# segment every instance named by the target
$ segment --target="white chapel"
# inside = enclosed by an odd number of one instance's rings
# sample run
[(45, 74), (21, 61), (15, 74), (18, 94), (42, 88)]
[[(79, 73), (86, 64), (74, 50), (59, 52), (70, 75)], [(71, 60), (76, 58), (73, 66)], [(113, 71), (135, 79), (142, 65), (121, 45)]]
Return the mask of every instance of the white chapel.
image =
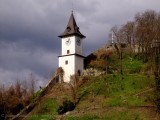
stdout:
[(83, 71), (84, 67), (84, 58), (85, 58), (82, 53), (82, 49), (83, 43), (82, 45), (83, 40), (85, 37), (80, 31), (79, 27), (77, 25), (74, 17), (73, 12), (72, 12), (70, 17), (66, 28), (62, 34), (57, 37), (60, 37), (62, 41), (61, 44), (61, 56), (57, 56), (59, 57), (59, 67), (62, 67), (63, 71), (64, 69), (64, 74), (63, 78), (64, 82), (70, 82), (70, 76), (73, 75), (81, 75)]

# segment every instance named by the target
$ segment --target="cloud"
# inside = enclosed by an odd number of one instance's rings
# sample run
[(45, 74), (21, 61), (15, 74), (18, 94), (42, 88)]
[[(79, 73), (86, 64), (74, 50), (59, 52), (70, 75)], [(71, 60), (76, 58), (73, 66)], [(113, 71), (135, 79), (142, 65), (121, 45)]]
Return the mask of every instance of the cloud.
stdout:
[(111, 0), (113, 1), (105, 0), (80, 0), (82, 1), (74, 0), (34, 0), (0, 0), (0, 65), (0, 79), (2, 83), (5, 80), (11, 81), (15, 81), (18, 75), (22, 79), (27, 77), (29, 73), (34, 73), (39, 80), (39, 84), (43, 84), (44, 76), (48, 76), (55, 71), (58, 66), (58, 60), (57, 56), (61, 54), (61, 39), (56, 36), (60, 35), (63, 32), (67, 24), (72, 9), (73, 9), (76, 20), (81, 32), (87, 37), (84, 40), (84, 48), (83, 53), (87, 55), (92, 52), (96, 49), (102, 46), (107, 42), (109, 33), (111, 28), (115, 25), (119, 25), (123, 24), (129, 20), (134, 20), (134, 15), (138, 12), (142, 12), (149, 9), (152, 9), (156, 11), (160, 11), (159, 5), (160, 1), (158, 0), (133, 0), (135, 1), (127, 0)]
[[(59, 20), (52, 20), (54, 19), (52, 15), (52, 17), (50, 17), (51, 15), (47, 13), (46, 9), (44, 8), (39, 4), (30, 0), (25, 1), (15, 0), (16, 1), (9, 0), (9, 2), (6, 0), (7, 1), (2, 3), (4, 4), (0, 4), (0, 9), (2, 9), (0, 12), (0, 18), (1, 16), (0, 23), (1, 26), (0, 31), (0, 37), (1, 41), (3, 40), (6, 42), (19, 42), (22, 44), (29, 44), (29, 48), (34, 49), (32, 48), (39, 47), (49, 50), (53, 50), (53, 46), (56, 47), (58, 45), (60, 46), (58, 43), (58, 33), (57, 31), (59, 27), (55, 26), (55, 24), (57, 25), (56, 21), (58, 22)], [(53, 45), (55, 44), (56, 44), (55, 46)]]
[(1, 75), (0, 82), (0, 86), (1, 88), (4, 84), (5, 87), (8, 87), (12, 85), (15, 85), (16, 80), (17, 81), (19, 81), (23, 84), (25, 82), (28, 84), (32, 83), (31, 82), (31, 74), (33, 74), (35, 82), (35, 89), (38, 90), (39, 90), (39, 86), (45, 86), (43, 85), (47, 84), (47, 82), (49, 79), (44, 76), (39, 76), (35, 73), (34, 72), (34, 71), (26, 69), (21, 71), (16, 71), (8, 70), (0, 68), (0, 77)]
[(26, 78), (28, 78), (31, 73), (35, 76), (38, 81), (37, 85), (41, 83), (46, 83), (45, 77), (49, 77), (49, 79), (54, 72), (56, 67), (57, 69), (58, 65), (58, 61), (54, 59), (57, 59), (57, 54), (53, 52), (53, 53), (48, 51), (46, 52), (45, 50), (38, 48), (34, 50), (35, 51), (26, 48), (20, 47), (18, 46), (21, 46), (15, 43), (10, 44), (2, 43), (0, 45), (0, 62), (1, 60), (0, 69), (0, 83), (4, 83), (5, 80), (5, 84), (12, 83), (18, 79), (22, 81), (26, 80)]

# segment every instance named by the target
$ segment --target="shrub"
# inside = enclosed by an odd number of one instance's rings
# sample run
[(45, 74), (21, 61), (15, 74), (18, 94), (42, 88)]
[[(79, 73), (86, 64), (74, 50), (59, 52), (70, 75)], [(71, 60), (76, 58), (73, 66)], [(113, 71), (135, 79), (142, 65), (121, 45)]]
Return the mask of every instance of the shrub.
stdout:
[(64, 102), (63, 100), (63, 104), (59, 106), (58, 111), (57, 109), (58, 114), (63, 114), (67, 112), (67, 111), (71, 111), (74, 110), (75, 106), (74, 103), (69, 100), (65, 100)]
[(0, 120), (5, 120), (5, 111), (3, 103), (0, 103)]

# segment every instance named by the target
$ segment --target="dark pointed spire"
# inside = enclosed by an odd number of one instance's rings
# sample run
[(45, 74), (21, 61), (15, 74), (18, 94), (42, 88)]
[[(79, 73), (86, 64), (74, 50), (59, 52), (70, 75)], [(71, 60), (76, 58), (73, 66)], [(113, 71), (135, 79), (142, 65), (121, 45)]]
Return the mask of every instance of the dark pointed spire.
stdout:
[(62, 38), (63, 37), (71, 36), (72, 35), (76, 35), (82, 38), (86, 37), (82, 34), (81, 33), (79, 30), (79, 28), (76, 23), (73, 13), (73, 10), (71, 14), (71, 15), (66, 28), (64, 32), (60, 35), (58, 36)]

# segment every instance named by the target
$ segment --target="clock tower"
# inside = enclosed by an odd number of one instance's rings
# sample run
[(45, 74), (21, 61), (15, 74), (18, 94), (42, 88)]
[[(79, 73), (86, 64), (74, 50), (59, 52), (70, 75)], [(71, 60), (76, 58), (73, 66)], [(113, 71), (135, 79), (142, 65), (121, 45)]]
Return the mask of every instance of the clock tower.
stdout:
[(84, 58), (85, 58), (82, 54), (82, 44), (83, 40), (85, 37), (80, 31), (78, 26), (77, 25), (74, 17), (73, 12), (72, 12), (70, 17), (66, 28), (62, 34), (58, 36), (61, 38), (62, 42), (62, 47), (61, 56), (57, 56), (59, 57), (59, 67), (62, 67), (63, 71), (64, 69), (64, 74), (63, 78), (64, 82), (70, 82), (70, 76), (73, 75), (79, 75), (79, 77), (82, 73), (84, 68)]

